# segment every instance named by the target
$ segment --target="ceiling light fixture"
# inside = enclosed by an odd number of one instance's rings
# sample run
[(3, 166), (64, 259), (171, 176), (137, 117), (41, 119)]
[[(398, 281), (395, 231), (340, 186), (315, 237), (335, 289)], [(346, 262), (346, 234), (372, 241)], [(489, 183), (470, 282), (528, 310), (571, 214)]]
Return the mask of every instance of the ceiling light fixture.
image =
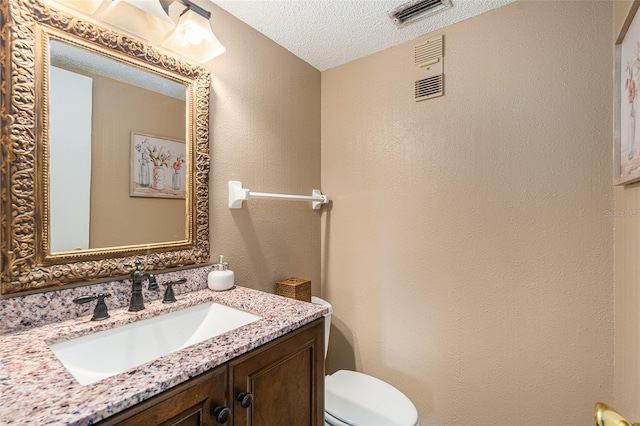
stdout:
[(162, 46), (175, 52), (193, 59), (201, 63), (205, 63), (226, 51), (226, 48), (222, 45), (213, 32), (210, 25), (210, 19), (211, 13), (201, 8), (193, 3), (189, 0), (176, 0), (187, 6), (180, 16), (178, 23), (174, 31), (164, 42)]
[[(205, 63), (225, 52), (225, 48), (216, 37), (211, 28), (210, 21), (211, 13), (189, 0), (132, 0), (44, 0), (45, 2), (76, 10), (86, 15), (99, 19), (113, 27), (131, 34), (153, 44), (160, 44), (162, 48), (169, 50), (187, 59), (191, 59), (200, 63)], [(176, 18), (181, 9), (182, 13)]]
[(174, 29), (175, 24), (169, 17), (157, 0), (107, 0), (108, 4), (106, 8), (100, 13), (100, 18), (105, 22), (115, 27), (131, 33), (146, 40), (153, 41), (157, 41), (162, 39)]

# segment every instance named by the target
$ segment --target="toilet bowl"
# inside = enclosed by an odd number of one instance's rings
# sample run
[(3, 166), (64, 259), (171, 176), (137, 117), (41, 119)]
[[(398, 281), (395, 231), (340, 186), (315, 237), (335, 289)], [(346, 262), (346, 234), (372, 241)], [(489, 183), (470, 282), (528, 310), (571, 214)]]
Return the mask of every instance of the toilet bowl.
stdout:
[[(346, 370), (340, 370), (325, 377), (325, 426), (415, 426), (419, 424), (417, 410), (411, 401), (400, 391), (384, 381), (362, 373)], [(329, 309), (325, 316), (325, 359), (328, 347), (331, 317), (333, 310), (331, 304), (317, 297), (312, 297), (312, 302)]]

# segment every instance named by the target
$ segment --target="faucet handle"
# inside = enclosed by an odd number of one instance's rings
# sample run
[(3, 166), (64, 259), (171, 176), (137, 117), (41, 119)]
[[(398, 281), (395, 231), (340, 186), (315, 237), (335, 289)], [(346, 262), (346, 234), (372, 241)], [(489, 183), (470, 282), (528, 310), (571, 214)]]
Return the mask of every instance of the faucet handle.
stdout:
[(97, 303), (94, 309), (93, 315), (90, 321), (97, 321), (106, 319), (110, 317), (108, 313), (107, 307), (104, 299), (112, 295), (109, 293), (101, 293), (99, 294), (87, 295), (81, 296), (73, 300), (74, 303), (79, 304), (84, 304), (92, 301), (97, 299)]
[(187, 280), (186, 278), (182, 278), (175, 281), (168, 282), (162, 284), (166, 286), (166, 287), (162, 303), (172, 303), (177, 301), (173, 289), (173, 285), (176, 284), (182, 284), (186, 282)]

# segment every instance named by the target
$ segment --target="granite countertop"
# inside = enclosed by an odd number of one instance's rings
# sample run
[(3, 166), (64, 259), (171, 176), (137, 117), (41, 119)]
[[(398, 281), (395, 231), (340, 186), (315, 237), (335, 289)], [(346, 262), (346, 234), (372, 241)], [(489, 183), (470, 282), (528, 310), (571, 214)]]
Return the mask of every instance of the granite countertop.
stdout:
[[(110, 319), (97, 322), (90, 321), (90, 316), (43, 326), (12, 334), (0, 335), (0, 425), (24, 424), (52, 425), (56, 424), (85, 425), (97, 422), (192, 378), (321, 317), (325, 308), (319, 306), (237, 286), (228, 291), (214, 292), (207, 289), (181, 295), (176, 303), (166, 304), (156, 301), (146, 304), (146, 309), (137, 313), (129, 312), (125, 309), (110, 310)], [(48, 345), (203, 303), (209, 300), (260, 315), (262, 319), (89, 385), (83, 386), (76, 381), (49, 349)]]

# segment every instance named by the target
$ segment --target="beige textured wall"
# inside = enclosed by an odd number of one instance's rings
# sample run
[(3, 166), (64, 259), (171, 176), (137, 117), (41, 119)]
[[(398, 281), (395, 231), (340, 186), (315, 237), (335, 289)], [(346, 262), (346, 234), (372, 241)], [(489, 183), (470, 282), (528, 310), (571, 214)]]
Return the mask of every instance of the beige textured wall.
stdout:
[[(639, 271), (640, 247), (640, 183), (614, 188), (615, 207), (615, 226), (614, 245), (615, 261), (614, 265), (615, 285), (615, 347), (614, 396), (612, 405), (622, 414), (632, 421), (640, 421), (640, 363), (638, 355), (640, 351), (640, 275)], [(618, 35), (632, 2), (615, 1), (614, 6), (614, 39)]]
[(320, 212), (312, 210), (310, 203), (260, 200), (245, 201), (243, 209), (233, 210), (228, 209), (228, 180), (242, 180), (244, 187), (259, 192), (272, 192), (311, 195), (312, 188), (320, 188), (320, 72), (261, 34), (214, 5), (206, 2), (206, 8), (212, 11), (211, 25), (227, 52), (209, 63), (212, 75), (211, 114), (211, 208), (210, 219), (212, 260), (216, 261), (219, 254), (226, 254), (238, 284), (265, 291), (275, 292), (275, 281), (292, 276), (304, 277), (312, 280), (314, 291), (320, 293)]
[(611, 181), (612, 7), (610, 2), (521, 1), (438, 31), (445, 36), (445, 96), (420, 103), (413, 102), (413, 41), (322, 73), (322, 189), (333, 198), (332, 205), (323, 218), (323, 294), (335, 307), (328, 371), (352, 367), (374, 375), (398, 387), (416, 403), (423, 425), (592, 425), (594, 402), (613, 399), (613, 219), (605, 214), (614, 207)]

